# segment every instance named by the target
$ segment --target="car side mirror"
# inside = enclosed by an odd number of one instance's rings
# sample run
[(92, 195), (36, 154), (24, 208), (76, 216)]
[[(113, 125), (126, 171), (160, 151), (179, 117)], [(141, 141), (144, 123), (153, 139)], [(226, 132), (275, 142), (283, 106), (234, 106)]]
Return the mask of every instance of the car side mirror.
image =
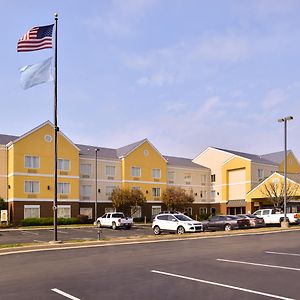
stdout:
[(174, 218), (171, 220), (174, 222), (178, 221)]

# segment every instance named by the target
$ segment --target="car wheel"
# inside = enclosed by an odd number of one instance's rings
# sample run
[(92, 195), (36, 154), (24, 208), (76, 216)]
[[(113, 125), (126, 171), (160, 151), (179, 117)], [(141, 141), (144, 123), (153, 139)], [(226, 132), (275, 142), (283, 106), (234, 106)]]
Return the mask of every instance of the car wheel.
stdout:
[(185, 231), (184, 227), (180, 226), (177, 228), (177, 234), (184, 234), (185, 232)]
[(230, 231), (232, 228), (230, 224), (226, 224), (224, 227), (224, 231)]
[(154, 234), (156, 235), (160, 235), (161, 233), (159, 226), (155, 226), (153, 229)]
[(116, 223), (114, 221), (112, 224), (112, 229), (115, 230), (117, 229)]

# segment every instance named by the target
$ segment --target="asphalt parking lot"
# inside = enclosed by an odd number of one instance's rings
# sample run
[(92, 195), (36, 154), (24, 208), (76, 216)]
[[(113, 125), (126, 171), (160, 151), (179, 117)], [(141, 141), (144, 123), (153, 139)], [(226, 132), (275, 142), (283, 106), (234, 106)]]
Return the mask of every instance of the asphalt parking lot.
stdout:
[[(0, 245), (9, 244), (32, 243), (40, 243), (52, 241), (54, 236), (53, 229), (49, 227), (50, 228), (44, 229), (31, 229), (29, 230), (25, 228), (24, 229), (8, 230), (0, 230)], [(58, 240), (65, 242), (75, 240), (77, 241), (92, 240), (98, 239), (99, 232), (97, 227), (79, 227), (77, 228), (58, 228)], [(113, 230), (110, 228), (101, 228), (100, 237), (102, 239), (118, 238), (122, 238), (147, 235), (152, 234), (151, 226), (134, 226), (129, 230), (121, 229)]]
[(19, 254), (0, 255), (0, 261), (2, 274), (1, 283), (1, 296), (5, 299), (71, 299), (75, 300), (102, 299), (234, 299), (281, 299), (285, 300), (300, 299), (299, 275), (300, 269), (300, 231), (295, 230), (277, 233), (254, 235), (225, 235), (221, 237), (196, 237), (192, 240), (188, 239), (156, 241), (150, 241), (143, 243), (131, 243), (111, 245), (100, 245), (92, 248), (70, 249)]

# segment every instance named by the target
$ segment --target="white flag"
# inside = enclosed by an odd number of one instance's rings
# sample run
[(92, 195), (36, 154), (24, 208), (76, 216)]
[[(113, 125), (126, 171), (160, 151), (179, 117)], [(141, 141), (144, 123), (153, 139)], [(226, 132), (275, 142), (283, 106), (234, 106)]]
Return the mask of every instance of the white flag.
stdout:
[(23, 89), (27, 89), (36, 85), (51, 81), (53, 81), (52, 70), (52, 56), (44, 61), (31, 65), (25, 66), (20, 69), (21, 77), (20, 79), (21, 85)]

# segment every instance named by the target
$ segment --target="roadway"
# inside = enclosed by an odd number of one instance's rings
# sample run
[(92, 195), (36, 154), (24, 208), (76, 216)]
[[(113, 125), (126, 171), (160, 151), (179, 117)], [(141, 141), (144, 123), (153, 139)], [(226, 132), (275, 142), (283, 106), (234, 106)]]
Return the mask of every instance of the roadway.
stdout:
[(228, 235), (220, 237), (207, 236), (188, 239), (149, 242), (136, 244), (105, 246), (98, 246), (93, 248), (73, 249), (5, 255), (0, 253), (1, 277), (1, 299), (47, 299), (62, 300), (71, 299), (75, 300), (104, 299), (211, 299), (285, 299), (300, 299), (299, 277), (300, 273), (300, 231), (294, 231), (268, 234), (235, 236)]

